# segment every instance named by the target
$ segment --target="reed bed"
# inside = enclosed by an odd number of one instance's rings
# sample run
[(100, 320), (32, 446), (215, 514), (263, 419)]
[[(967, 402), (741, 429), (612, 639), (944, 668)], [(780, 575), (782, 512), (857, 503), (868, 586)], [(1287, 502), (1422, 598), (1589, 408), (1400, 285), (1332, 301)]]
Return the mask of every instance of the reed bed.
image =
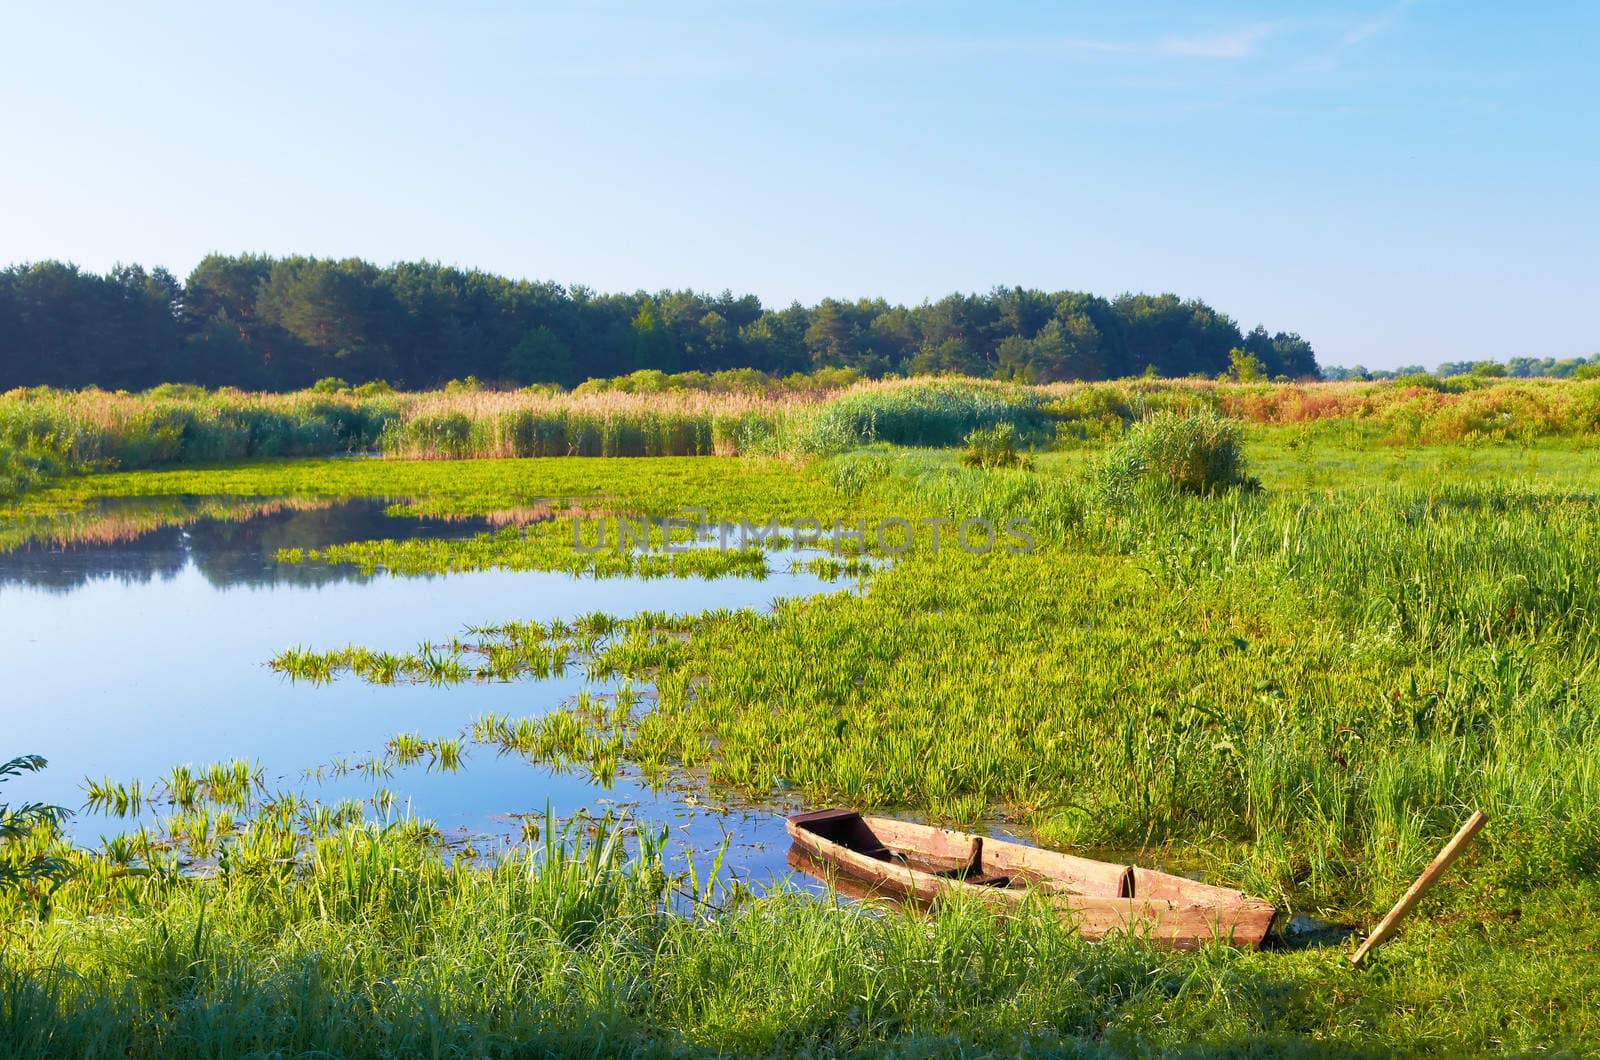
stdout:
[(378, 444), (386, 455), (410, 458), (581, 456), (729, 456), (759, 448), (777, 433), (779, 425), (806, 405), (802, 400), (741, 394), (712, 394), (693, 391), (641, 394), (610, 391), (590, 394), (550, 395), (523, 392), (436, 394), (415, 397), (403, 417), (392, 422)]
[(1600, 425), (1600, 381), (1505, 380), (1464, 383), (1415, 377), (1388, 383), (1234, 384), (1195, 380), (1135, 380), (1033, 387), (969, 379), (917, 379), (862, 382), (841, 390), (770, 394), (744, 392), (587, 390), (566, 394), (461, 390), (419, 394), (263, 393), (172, 387), (137, 395), (99, 391), (15, 390), (0, 397), (0, 491), (15, 493), (61, 474), (96, 469), (134, 469), (380, 451), (389, 457), (431, 459), (580, 456), (828, 455), (875, 442), (920, 446), (952, 446), (973, 431), (1008, 426), (1029, 446), (1103, 441), (1153, 412), (1211, 409), (1252, 424), (1340, 426), (1369, 441), (1409, 445), (1468, 441), (1525, 443), (1536, 438), (1586, 438)]

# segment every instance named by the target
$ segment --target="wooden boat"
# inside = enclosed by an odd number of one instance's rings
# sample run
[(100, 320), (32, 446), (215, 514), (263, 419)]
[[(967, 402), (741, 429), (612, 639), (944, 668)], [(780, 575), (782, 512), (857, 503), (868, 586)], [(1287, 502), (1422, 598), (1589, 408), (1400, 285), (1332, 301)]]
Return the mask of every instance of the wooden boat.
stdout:
[(1119, 932), (1171, 947), (1190, 948), (1217, 939), (1245, 948), (1258, 948), (1270, 929), (1276, 911), (1271, 904), (1236, 891), (1153, 870), (1093, 860), (1010, 842), (882, 817), (867, 817), (849, 809), (828, 809), (790, 816), (786, 828), (801, 859), (791, 858), (791, 864), (821, 865), (887, 896), (930, 902), (957, 892), (1001, 907), (1016, 906), (1033, 893), (1071, 919), (1079, 933), (1092, 940)]

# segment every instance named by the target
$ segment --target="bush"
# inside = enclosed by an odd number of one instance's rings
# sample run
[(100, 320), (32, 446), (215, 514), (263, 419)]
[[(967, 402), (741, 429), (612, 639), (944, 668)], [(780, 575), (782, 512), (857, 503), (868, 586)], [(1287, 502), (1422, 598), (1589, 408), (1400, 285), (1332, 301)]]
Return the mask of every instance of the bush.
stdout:
[(161, 383), (145, 391), (145, 396), (156, 399), (173, 400), (204, 400), (208, 395), (206, 388), (195, 384), (175, 383)]
[(1114, 498), (1130, 495), (1140, 483), (1151, 482), (1189, 494), (1210, 495), (1233, 488), (1259, 489), (1259, 482), (1247, 475), (1237, 425), (1209, 411), (1185, 415), (1169, 412), (1160, 412), (1134, 425), (1120, 442), (1109, 448), (1096, 469), (1097, 483), (1103, 496)]
[(1032, 460), (1017, 451), (1018, 433), (1015, 425), (1009, 422), (971, 431), (963, 441), (967, 448), (961, 460), (966, 466), (989, 469), (998, 468), (1029, 467)]

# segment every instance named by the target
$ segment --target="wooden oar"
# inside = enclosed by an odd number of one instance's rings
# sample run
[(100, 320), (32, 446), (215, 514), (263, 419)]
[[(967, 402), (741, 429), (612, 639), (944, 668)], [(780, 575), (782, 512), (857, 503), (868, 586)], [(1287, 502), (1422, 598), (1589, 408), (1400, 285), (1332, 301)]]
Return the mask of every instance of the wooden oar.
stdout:
[(1370, 952), (1387, 940), (1397, 931), (1399, 925), (1483, 826), (1487, 821), (1486, 815), (1479, 810), (1470, 817), (1350, 958), (1352, 964), (1357, 967), (1361, 966)]

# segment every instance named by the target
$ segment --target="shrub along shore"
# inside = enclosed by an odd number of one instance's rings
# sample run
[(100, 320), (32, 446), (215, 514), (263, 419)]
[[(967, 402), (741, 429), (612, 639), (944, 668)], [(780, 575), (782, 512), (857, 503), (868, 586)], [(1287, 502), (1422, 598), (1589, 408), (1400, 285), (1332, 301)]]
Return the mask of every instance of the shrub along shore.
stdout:
[(1600, 426), (1600, 381), (1412, 377), (1386, 382), (1248, 384), (1191, 380), (1151, 380), (1031, 386), (954, 378), (919, 378), (835, 385), (847, 376), (820, 372), (810, 389), (802, 382), (719, 390), (691, 388), (662, 373), (638, 373), (616, 385), (587, 384), (570, 393), (545, 389), (495, 392), (462, 387), (413, 395), (335, 386), (280, 395), (169, 386), (142, 393), (26, 389), (0, 394), (0, 495), (15, 493), (54, 476), (92, 470), (127, 470), (373, 452), (396, 458), (445, 459), (476, 457), (593, 456), (827, 455), (878, 441), (911, 446), (955, 446), (971, 431), (1010, 424), (1016, 444), (1028, 449), (1101, 443), (1154, 412), (1208, 409), (1250, 424), (1295, 425), (1380, 443), (1414, 445), (1582, 438)]

